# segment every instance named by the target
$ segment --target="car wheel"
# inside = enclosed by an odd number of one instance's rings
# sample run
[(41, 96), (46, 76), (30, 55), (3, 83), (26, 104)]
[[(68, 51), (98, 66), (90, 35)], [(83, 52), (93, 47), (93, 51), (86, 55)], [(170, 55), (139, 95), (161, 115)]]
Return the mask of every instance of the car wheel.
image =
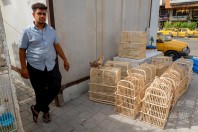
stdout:
[(169, 56), (172, 57), (173, 61), (177, 60), (179, 57), (178, 53), (174, 51), (169, 51), (165, 53), (165, 56)]

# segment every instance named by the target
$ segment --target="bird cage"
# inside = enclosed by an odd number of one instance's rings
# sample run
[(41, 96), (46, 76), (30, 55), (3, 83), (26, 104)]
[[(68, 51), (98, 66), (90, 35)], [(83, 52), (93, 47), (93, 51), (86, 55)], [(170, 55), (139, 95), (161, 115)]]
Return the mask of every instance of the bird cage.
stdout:
[(93, 67), (95, 68), (91, 68), (90, 73), (90, 83), (101, 84), (103, 83), (103, 78), (102, 80), (103, 74), (104, 71), (97, 67)]
[(144, 49), (140, 49), (136, 50), (132, 49), (124, 49), (124, 50), (122, 49), (118, 49), (118, 54), (119, 52), (118, 56), (121, 57), (133, 59), (142, 59), (146, 57), (146, 48)]
[(139, 43), (146, 44), (146, 32), (134, 31), (125, 31), (121, 32), (121, 43), (124, 42), (130, 42), (128, 43), (133, 42)]
[(118, 82), (117, 89), (115, 93), (116, 97), (115, 100), (115, 112), (119, 113), (120, 114), (124, 115), (131, 118), (135, 118), (136, 116), (139, 112), (141, 108), (141, 97), (140, 99), (143, 90), (145, 89), (144, 86), (146, 86), (141, 84), (144, 84), (144, 79), (142, 75), (137, 74), (133, 74), (133, 76), (129, 76), (125, 78), (125, 79)]
[(123, 79), (123, 78), (128, 76), (127, 69), (128, 71), (131, 67), (130, 63), (129, 62), (115, 61), (108, 61), (105, 63), (105, 67), (106, 66), (117, 68), (120, 68), (121, 70), (121, 79)]
[(175, 63), (176, 63), (184, 68), (187, 73), (190, 73), (192, 70), (193, 65), (193, 61), (189, 59), (179, 58), (181, 59), (176, 60)]
[(161, 77), (165, 77), (173, 80), (175, 85), (173, 86), (177, 87), (177, 86), (181, 80), (178, 78), (176, 77), (178, 76), (176, 76), (170, 72), (165, 72), (165, 73), (161, 75)]
[(114, 105), (115, 101), (115, 93), (114, 95), (117, 85), (118, 81), (120, 81), (121, 77), (121, 72), (120, 68), (106, 67), (92, 67), (90, 71), (90, 79), (89, 98), (90, 100), (99, 102), (103, 103), (110, 104)]
[(138, 97), (134, 100), (134, 99), (130, 97), (126, 97), (119, 95), (116, 94), (115, 108), (115, 112), (128, 117), (133, 119), (136, 118), (137, 114), (140, 112), (141, 108), (141, 103), (140, 103), (141, 101), (140, 96), (136, 96)]
[(144, 67), (150, 70), (151, 76), (150, 74), (151, 78), (150, 81), (151, 83), (154, 79), (156, 75), (156, 67), (154, 65), (150, 64), (142, 64), (138, 67)]
[(146, 49), (146, 45), (141, 43), (136, 43), (132, 42), (132, 43), (125, 42), (121, 42), (119, 46), (119, 49), (123, 49), (121, 50), (128, 49), (132, 49), (137, 50), (138, 49), (142, 50)]
[(185, 75), (188, 77), (187, 88), (190, 83), (192, 78), (192, 76), (193, 70), (192, 72), (193, 65), (193, 61), (188, 59), (181, 58), (176, 61), (175, 62), (176, 64), (184, 68), (185, 72)]
[(172, 64), (173, 62), (172, 57), (162, 56), (157, 56), (152, 58), (152, 62), (150, 62), (156, 66), (160, 65), (158, 64), (163, 64), (167, 66), (173, 65)]
[(119, 81), (117, 85), (117, 89), (116, 93), (124, 96), (131, 97), (136, 97), (141, 91), (145, 89), (144, 87), (145, 87), (144, 77), (141, 75), (133, 73), (132, 75), (125, 78), (124, 79), (124, 80)]
[(161, 79), (158, 77), (156, 77), (152, 84), (151, 84), (149, 88), (147, 88), (145, 92), (145, 96), (142, 101), (142, 108), (140, 116), (140, 120), (147, 123), (157, 126), (161, 128), (164, 128), (165, 124), (166, 124), (168, 115), (170, 110), (172, 98), (173, 95), (171, 91), (172, 87), (172, 84), (167, 80)]
[(185, 70), (180, 66), (175, 64), (173, 65), (169, 68), (168, 69), (166, 72), (166, 73), (170, 73), (177, 77), (180, 81), (181, 80), (186, 76), (185, 74)]
[(145, 84), (148, 84), (151, 80), (151, 76), (150, 76), (152, 71), (150, 69), (143, 67), (139, 67), (141, 66), (135, 68), (131, 68), (128, 72), (128, 73), (130, 77), (132, 73), (136, 73), (144, 76), (145, 82)]
[(156, 66), (156, 76), (161, 76), (168, 68), (169, 67), (164, 64), (159, 64), (154, 66)]
[[(21, 131), (19, 132), (23, 131), (23, 129), (19, 112), (19, 107), (18, 102), (16, 96), (16, 91), (12, 81), (11, 67), (10, 64), (9, 55), (6, 43), (4, 40), (5, 38), (4, 36), (0, 36), (0, 132)], [(0, 26), (2, 29), (1, 25), (2, 26), (0, 22)], [(2, 31), (4, 31), (3, 29)]]
[[(169, 100), (172, 96), (172, 88), (173, 86), (171, 82), (167, 80), (159, 78), (160, 77), (156, 77), (154, 81), (151, 84), (149, 88), (152, 87), (157, 88), (163, 90), (166, 94), (166, 96), (162, 96), (159, 92), (152, 91), (155, 93), (150, 93), (150, 95), (143, 99), (147, 102), (159, 105), (166, 106), (169, 101)], [(147, 93), (147, 89), (145, 92), (145, 97)], [(153, 97), (154, 96), (156, 97)]]
[(91, 67), (90, 74), (90, 83), (102, 84), (112, 86), (116, 86), (118, 81), (120, 80), (121, 76), (121, 70), (119, 68), (107, 67), (103, 67), (97, 68), (99, 67), (93, 67), (92, 69)]
[(173, 95), (173, 100), (172, 105), (174, 106), (176, 103), (179, 97), (185, 92), (187, 87), (188, 77), (186, 77), (184, 73), (184, 69), (178, 65), (175, 64), (169, 68), (161, 77), (161, 78), (165, 78), (169, 80), (173, 85), (173, 89), (172, 90), (174, 94)]

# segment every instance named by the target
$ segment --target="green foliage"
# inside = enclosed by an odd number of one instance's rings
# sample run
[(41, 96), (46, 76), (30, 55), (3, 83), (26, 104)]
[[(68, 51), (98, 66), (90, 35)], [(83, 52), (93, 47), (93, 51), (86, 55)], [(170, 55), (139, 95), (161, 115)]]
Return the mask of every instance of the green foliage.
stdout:
[(195, 22), (174, 22), (176, 23), (165, 22), (164, 27), (167, 28), (190, 28), (188, 29), (193, 30), (197, 27), (197, 23)]
[(164, 24), (164, 28), (171, 28), (172, 26), (173, 25), (169, 22), (165, 22)]
[(175, 28), (179, 28), (180, 26), (180, 22), (177, 22), (173, 24), (174, 29)]
[(180, 27), (181, 28), (187, 28), (188, 27), (188, 23), (186, 22), (181, 22)]
[(188, 28), (191, 30), (193, 30), (197, 27), (197, 23), (195, 22), (191, 22), (187, 25), (187, 29)]

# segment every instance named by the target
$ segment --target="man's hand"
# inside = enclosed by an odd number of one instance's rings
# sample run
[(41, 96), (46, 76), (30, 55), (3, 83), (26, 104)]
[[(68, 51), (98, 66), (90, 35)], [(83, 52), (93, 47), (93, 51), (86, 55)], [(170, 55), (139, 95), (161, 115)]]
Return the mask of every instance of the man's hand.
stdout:
[(68, 62), (69, 61), (64, 61), (64, 67), (66, 71), (69, 71), (70, 66)]
[(28, 68), (23, 68), (25, 69), (21, 69), (21, 76), (26, 79), (29, 79), (29, 73), (27, 69)]

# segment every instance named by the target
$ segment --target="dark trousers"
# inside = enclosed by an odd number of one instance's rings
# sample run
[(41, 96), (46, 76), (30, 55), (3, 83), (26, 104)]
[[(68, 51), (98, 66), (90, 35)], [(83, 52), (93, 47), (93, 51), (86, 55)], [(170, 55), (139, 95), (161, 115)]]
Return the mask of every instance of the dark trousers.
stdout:
[(36, 111), (41, 111), (45, 113), (49, 112), (49, 107), (48, 105), (54, 100), (58, 93), (60, 89), (61, 85), (61, 80), (62, 78), (57, 64), (56, 63), (52, 71), (47, 71), (46, 67), (45, 69), (46, 70), (42, 71), (34, 68), (29, 64), (27, 64), (27, 66), (29, 73), (30, 81), (35, 92), (36, 99), (36, 103), (35, 107), (34, 107)]

